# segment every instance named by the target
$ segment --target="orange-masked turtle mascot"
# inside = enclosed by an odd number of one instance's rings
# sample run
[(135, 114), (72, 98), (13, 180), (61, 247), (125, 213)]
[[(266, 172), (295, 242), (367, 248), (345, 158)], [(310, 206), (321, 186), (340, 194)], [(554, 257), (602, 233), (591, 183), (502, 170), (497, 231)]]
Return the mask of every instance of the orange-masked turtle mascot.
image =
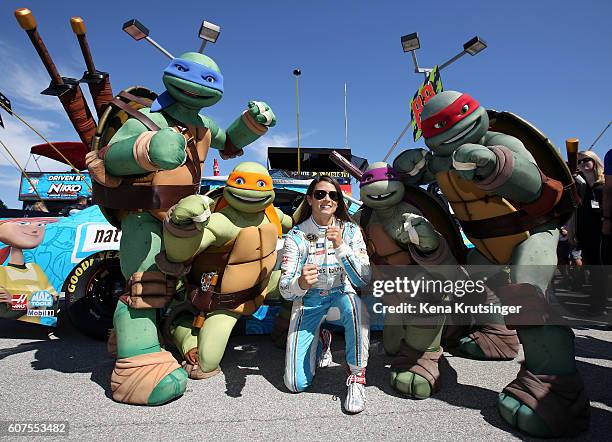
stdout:
[(275, 196), (272, 180), (265, 166), (252, 162), (243, 162), (234, 168), (229, 176), (221, 199), (216, 203), (214, 212), (210, 215), (209, 202), (206, 197), (192, 196), (185, 198), (172, 208), (164, 226), (165, 252), (157, 259), (161, 269), (170, 272), (182, 263), (190, 266), (187, 276), (190, 308), (171, 313), (172, 323), (169, 327), (174, 342), (185, 359), (184, 366), (191, 379), (205, 379), (220, 373), (219, 366), (231, 332), (239, 317), (253, 314), (263, 303), (270, 290), (278, 284), (279, 271), (273, 272), (276, 261), (277, 240), (293, 226), (292, 218), (273, 206)]

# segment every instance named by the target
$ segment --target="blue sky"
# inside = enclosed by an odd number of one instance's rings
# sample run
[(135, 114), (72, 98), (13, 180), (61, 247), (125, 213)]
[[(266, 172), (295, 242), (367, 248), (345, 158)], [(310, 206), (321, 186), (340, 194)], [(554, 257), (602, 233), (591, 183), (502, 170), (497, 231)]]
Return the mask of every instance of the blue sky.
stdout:
[[(422, 47), (417, 53), (420, 64), (428, 67), (451, 58), (474, 34), (483, 37), (489, 48), (473, 58), (467, 55), (441, 72), (444, 88), (468, 92), (486, 107), (514, 112), (533, 122), (563, 151), (565, 138), (577, 136), (586, 149), (611, 119), (612, 31), (609, 20), (612, 4), (608, 1), (549, 1), (467, 2), (287, 0), (206, 2), (202, 1), (21, 1), (5, 0), (0, 3), (0, 90), (12, 100), (14, 109), (53, 141), (78, 140), (57, 99), (37, 94), (50, 82), (25, 32), (18, 26), (12, 11), (23, 6), (33, 10), (41, 34), (62, 75), (80, 77), (85, 68), (78, 45), (68, 23), (71, 16), (83, 16), (97, 69), (109, 71), (115, 93), (135, 83), (162, 92), (161, 74), (169, 60), (147, 43), (134, 41), (120, 29), (126, 20), (136, 17), (151, 30), (151, 37), (175, 55), (200, 48), (197, 34), (201, 20), (206, 19), (223, 27), (218, 43), (207, 46), (206, 53), (217, 61), (225, 77), (224, 100), (204, 111), (226, 128), (252, 98), (267, 101), (277, 115), (279, 124), (240, 158), (265, 162), (266, 146), (296, 146), (295, 81), (291, 73), (296, 66), (302, 69), (300, 81), (301, 145), (315, 147), (343, 147), (345, 143), (343, 87), (348, 84), (349, 145), (356, 154), (375, 162), (381, 160), (410, 118), (408, 102), (422, 81), (422, 76), (413, 73), (411, 56), (402, 52), (399, 36), (418, 31)], [(43, 142), (16, 120), (3, 113), (6, 129), (0, 129), (0, 138), (31, 171), (37, 169), (28, 154), (31, 145)], [(18, 173), (0, 154), (0, 198), (11, 207), (17, 207)], [(599, 142), (595, 150), (600, 155), (612, 146), (612, 129)], [(424, 145), (405, 136), (397, 151)], [(39, 162), (46, 170), (66, 170), (61, 164), (46, 160)], [(237, 161), (220, 162), (222, 173), (227, 173)], [(211, 174), (214, 154), (209, 156), (206, 173)]]

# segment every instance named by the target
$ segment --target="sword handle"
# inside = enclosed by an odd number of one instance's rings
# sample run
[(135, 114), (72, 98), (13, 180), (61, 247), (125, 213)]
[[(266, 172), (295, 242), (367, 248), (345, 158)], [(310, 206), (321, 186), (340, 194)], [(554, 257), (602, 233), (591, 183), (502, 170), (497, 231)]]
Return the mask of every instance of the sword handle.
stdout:
[(567, 138), (566, 141), (566, 149), (568, 161), (568, 165), (570, 172), (574, 175), (578, 173), (577, 162), (578, 151), (579, 139), (575, 138)]
[(360, 180), (363, 174), (363, 173), (360, 169), (350, 162), (338, 152), (334, 150), (331, 153), (329, 157), (331, 161), (347, 172), (357, 180)]
[(29, 37), (40, 58), (48, 72), (54, 84), (59, 85), (63, 85), (64, 83), (44, 43), (37, 30), (36, 21), (31, 11), (26, 8), (20, 8), (15, 11), (15, 16), (20, 26), (25, 30)]

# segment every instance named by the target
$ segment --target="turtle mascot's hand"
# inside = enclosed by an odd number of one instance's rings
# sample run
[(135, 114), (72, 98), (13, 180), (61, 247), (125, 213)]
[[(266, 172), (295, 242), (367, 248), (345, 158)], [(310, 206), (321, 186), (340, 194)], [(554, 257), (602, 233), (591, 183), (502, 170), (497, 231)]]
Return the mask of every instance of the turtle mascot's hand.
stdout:
[(426, 165), (426, 161), (425, 157), (426, 153), (425, 149), (420, 148), (416, 149), (410, 149), (403, 152), (393, 161), (393, 168), (401, 174), (405, 176), (414, 177), (418, 175)]
[(201, 195), (190, 195), (180, 200), (172, 210), (170, 217), (171, 221), (177, 225), (186, 224), (192, 222), (201, 225), (207, 223), (208, 220), (211, 214), (210, 207), (212, 201), (209, 197)]
[(149, 147), (149, 157), (151, 161), (161, 169), (166, 170), (171, 170), (176, 168), (183, 164), (186, 159), (185, 138), (179, 133), (170, 128), (162, 128), (152, 138)]
[(271, 127), (275, 126), (276, 122), (276, 118), (270, 107), (264, 102), (258, 101), (250, 101), (248, 104), (248, 110), (250, 114), (258, 123), (263, 125), (267, 127)]
[(497, 157), (490, 149), (484, 146), (476, 144), (471, 144), (467, 143), (460, 146), (453, 154), (453, 166), (459, 176), (467, 180), (481, 179), (491, 175), (497, 164)]
[(410, 213), (404, 213), (402, 216), (404, 221), (400, 228), (400, 232), (397, 239), (404, 244), (409, 243), (414, 244), (418, 250), (425, 252), (430, 252), (438, 248), (440, 243), (438, 235), (434, 228), (428, 220), (421, 216)]

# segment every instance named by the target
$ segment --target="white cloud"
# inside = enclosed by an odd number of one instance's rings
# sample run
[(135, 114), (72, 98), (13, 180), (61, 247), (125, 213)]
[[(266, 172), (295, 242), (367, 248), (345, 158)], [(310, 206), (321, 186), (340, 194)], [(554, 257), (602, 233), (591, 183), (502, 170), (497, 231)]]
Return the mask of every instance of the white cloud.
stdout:
[(20, 184), (20, 172), (17, 170), (8, 166), (0, 165), (0, 199), (10, 208), (21, 208), (21, 203), (18, 199), (19, 188)]
[[(13, 117), (3, 114), (5, 129), (0, 129), (0, 139), (15, 157), (21, 166), (25, 167), (26, 162), (30, 159), (30, 148), (35, 145), (44, 143), (46, 142), (42, 139), (20, 121)], [(35, 126), (37, 130), (47, 137), (49, 132), (53, 129), (59, 126), (55, 123), (50, 121), (23, 116), (24, 120), (35, 122)], [(37, 161), (43, 170), (55, 170), (59, 171), (66, 170), (70, 167), (56, 161), (42, 157)], [(11, 159), (10, 163), (5, 156), (0, 156), (0, 165), (13, 164)], [(27, 168), (31, 170), (37, 169), (36, 165), (30, 161)], [(0, 150), (6, 154), (4, 148), (0, 145)]]
[(24, 59), (23, 55), (6, 43), (0, 40), (0, 58), (2, 62), (0, 65), (0, 77), (2, 81), (1, 85), (2, 91), (13, 103), (13, 108), (17, 104), (30, 109), (55, 112), (64, 113), (63, 107), (57, 98), (43, 95), (39, 93), (48, 86), (50, 82), (49, 76), (43, 67), (41, 61), (36, 65), (28, 64)]
[[(13, 110), (21, 117), (52, 142), (59, 139), (77, 141), (78, 139), (60, 102), (56, 97), (41, 95), (40, 91), (49, 85), (49, 77), (34, 52), (28, 56), (4, 41), (0, 40), (0, 80), (0, 89), (11, 101)], [(30, 170), (38, 170), (37, 164), (30, 160), (30, 147), (46, 142), (14, 116), (9, 115), (1, 108), (5, 129), (0, 128), (0, 138), (16, 158), (20, 165)], [(68, 170), (68, 166), (41, 156), (38, 162), (42, 170)], [(1, 145), (0, 149), (5, 155), (0, 156), (0, 165), (13, 165), (13, 161), (9, 159)]]
[[(245, 152), (249, 153), (260, 161), (265, 163), (267, 159), (267, 147), (289, 147), (296, 146), (297, 140), (297, 136), (284, 133), (275, 133), (273, 127), (270, 131), (273, 133), (268, 133), (245, 148)], [(305, 139), (317, 132), (315, 130), (300, 134), (301, 140)]]

